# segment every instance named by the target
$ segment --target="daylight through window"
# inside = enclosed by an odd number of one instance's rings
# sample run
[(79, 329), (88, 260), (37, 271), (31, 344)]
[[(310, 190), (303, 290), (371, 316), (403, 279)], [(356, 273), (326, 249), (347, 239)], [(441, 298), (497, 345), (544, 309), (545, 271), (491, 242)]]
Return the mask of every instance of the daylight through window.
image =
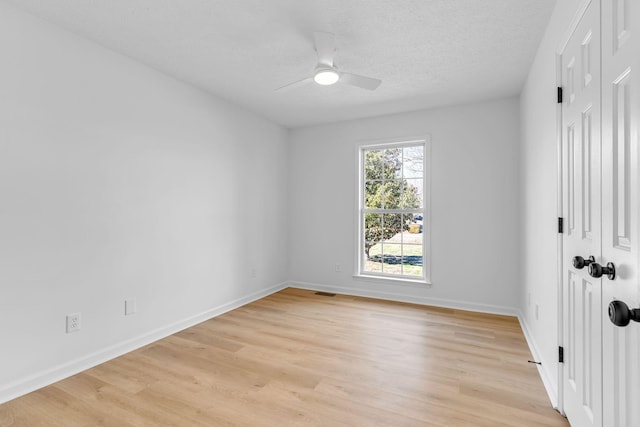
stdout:
[(426, 254), (425, 235), (428, 233), (425, 208), (426, 156), (427, 145), (425, 141), (379, 146), (367, 146), (361, 148), (360, 201), (360, 274), (422, 280), (426, 279)]

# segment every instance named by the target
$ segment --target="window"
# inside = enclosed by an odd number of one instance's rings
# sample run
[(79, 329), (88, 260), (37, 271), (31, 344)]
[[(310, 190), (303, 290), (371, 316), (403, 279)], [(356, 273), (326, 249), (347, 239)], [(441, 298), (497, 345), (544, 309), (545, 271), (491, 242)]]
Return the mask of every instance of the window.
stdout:
[(429, 156), (429, 144), (425, 139), (373, 145), (364, 145), (359, 148), (360, 173), (359, 178), (359, 210), (358, 275), (419, 282), (428, 282), (428, 244), (430, 232), (426, 204), (429, 200), (428, 194), (427, 167)]

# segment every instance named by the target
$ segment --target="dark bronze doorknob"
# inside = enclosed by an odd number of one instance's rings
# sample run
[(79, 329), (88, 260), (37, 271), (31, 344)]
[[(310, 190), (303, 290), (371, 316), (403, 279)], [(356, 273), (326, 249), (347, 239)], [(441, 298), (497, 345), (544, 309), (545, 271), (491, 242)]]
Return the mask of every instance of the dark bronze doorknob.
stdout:
[(585, 267), (585, 266), (589, 266), (590, 264), (595, 262), (595, 260), (594, 256), (590, 256), (586, 259), (580, 256), (575, 256), (572, 261), (573, 267), (577, 269), (581, 269)]
[(599, 278), (605, 275), (611, 280), (615, 280), (615, 267), (613, 263), (609, 262), (606, 267), (604, 267), (597, 263), (593, 262), (588, 267), (588, 272), (590, 276), (595, 278)]
[(618, 326), (622, 327), (627, 326), (630, 322), (632, 320), (636, 322), (640, 322), (640, 309), (629, 309), (626, 303), (618, 300), (613, 300), (609, 305), (608, 312), (611, 322)]

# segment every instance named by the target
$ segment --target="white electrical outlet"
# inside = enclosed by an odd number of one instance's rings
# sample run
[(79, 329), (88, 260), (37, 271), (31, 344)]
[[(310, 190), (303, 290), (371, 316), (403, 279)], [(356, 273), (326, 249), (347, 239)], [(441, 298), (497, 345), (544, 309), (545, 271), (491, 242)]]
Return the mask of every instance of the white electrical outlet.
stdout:
[(539, 307), (536, 303), (535, 308), (535, 319), (538, 320), (539, 318)]
[(66, 332), (69, 333), (76, 332), (80, 330), (81, 326), (80, 319), (81, 321), (81, 314), (79, 313), (71, 313), (73, 314), (68, 314), (66, 317)]
[(257, 270), (256, 268), (252, 268), (251, 271), (251, 278), (256, 278), (257, 276)]
[(341, 264), (336, 264), (335, 266), (335, 270), (336, 272), (340, 272), (342, 271)]
[(137, 309), (137, 305), (136, 300), (135, 298), (133, 298), (125, 300), (125, 315), (127, 316), (136, 313)]

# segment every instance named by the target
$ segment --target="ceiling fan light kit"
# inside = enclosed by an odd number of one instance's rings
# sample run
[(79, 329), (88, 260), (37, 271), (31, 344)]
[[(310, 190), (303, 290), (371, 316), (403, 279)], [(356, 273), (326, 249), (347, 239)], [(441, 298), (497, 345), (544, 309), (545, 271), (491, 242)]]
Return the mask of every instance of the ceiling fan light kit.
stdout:
[(317, 84), (322, 85), (332, 85), (339, 81), (340, 76), (339, 76), (338, 72), (332, 69), (318, 69), (314, 76), (314, 80)]
[(324, 32), (314, 32), (315, 48), (318, 58), (318, 63), (312, 76), (286, 85), (275, 90), (290, 90), (314, 82), (325, 87), (339, 82), (364, 89), (370, 90), (374, 90), (381, 84), (381, 80), (349, 73), (339, 72), (334, 63), (335, 49), (335, 38), (333, 34)]

